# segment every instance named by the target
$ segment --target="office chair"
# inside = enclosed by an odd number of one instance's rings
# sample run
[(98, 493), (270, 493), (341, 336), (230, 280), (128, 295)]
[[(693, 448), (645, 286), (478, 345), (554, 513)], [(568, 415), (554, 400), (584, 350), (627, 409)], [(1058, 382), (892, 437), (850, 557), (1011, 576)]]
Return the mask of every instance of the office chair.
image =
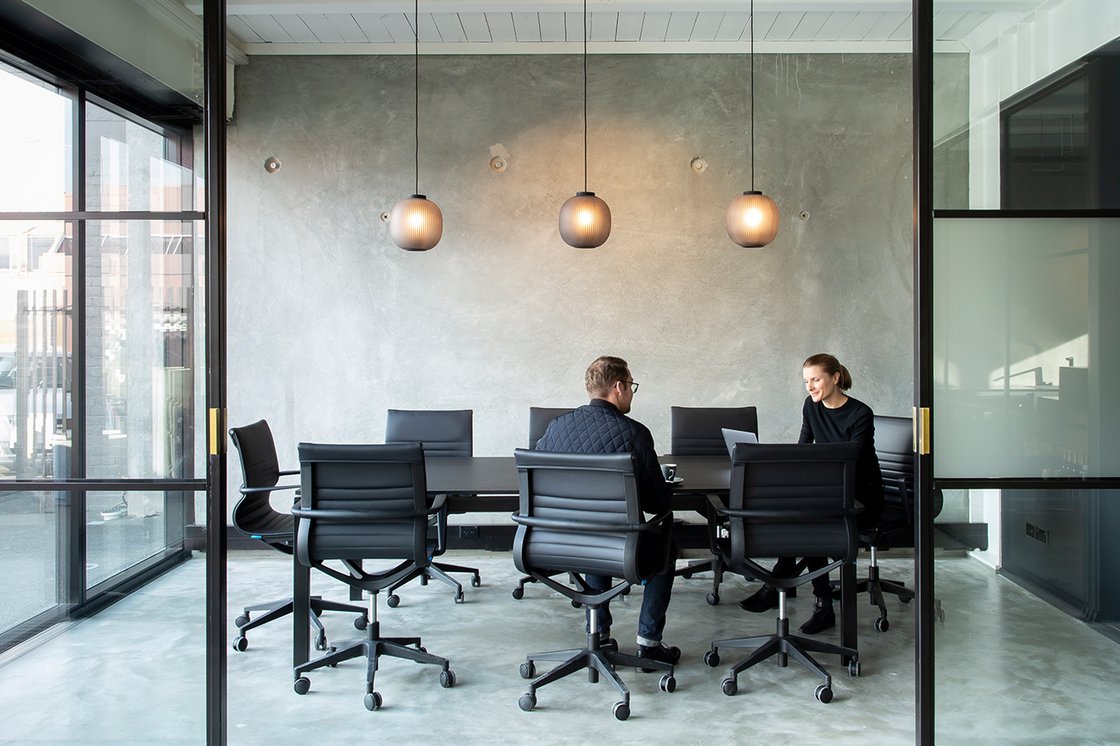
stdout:
[[(703, 660), (709, 667), (719, 666), (721, 648), (745, 648), (753, 651), (731, 667), (720, 688), (729, 697), (738, 691), (738, 674), (775, 654), (785, 668), (790, 656), (825, 680), (814, 693), (822, 704), (832, 701), (831, 675), (809, 653), (839, 654), (853, 677), (861, 674), (857, 649), (789, 634), (789, 621), (786, 615), (787, 591), (854, 560), (858, 550), (853, 476), (859, 447), (855, 442), (805, 445), (739, 444), (734, 449), (728, 505), (715, 495), (708, 498), (711, 509), (710, 540), (728, 570), (749, 578), (757, 578), (779, 590), (779, 607), (775, 634), (713, 641)], [(791, 578), (777, 577), (753, 559), (778, 556), (826, 557), (833, 558), (825, 567)], [(727, 528), (727, 539), (721, 539), (718, 528)]]
[[(880, 615), (875, 622), (876, 631), (885, 632), (890, 627), (883, 593), (895, 594), (905, 604), (914, 599), (914, 592), (900, 582), (879, 577), (878, 550), (914, 546), (915, 514), (914, 485), (915, 455), (913, 444), (913, 427), (911, 418), (874, 415), (874, 439), (876, 453), (881, 469), (884, 492), (883, 510), (875, 526), (867, 529), (860, 529), (859, 542), (870, 550), (870, 564), (867, 577), (857, 581), (857, 592), (869, 592), (871, 605), (878, 607)], [(934, 516), (940, 512), (941, 497), (939, 493), (934, 498)], [(940, 603), (936, 602), (936, 612), (941, 618)]]
[[(722, 432), (723, 428), (747, 431), (758, 434), (757, 408), (753, 406), (743, 407), (689, 407), (671, 406), (671, 455), (725, 456), (727, 451)], [(719, 589), (723, 573), (723, 567), (717, 554), (710, 559), (690, 562), (675, 571), (675, 575), (688, 579), (698, 572), (713, 571), (712, 591), (705, 597), (708, 605), (716, 605), (720, 602)]]
[[(633, 584), (642, 584), (669, 566), (671, 545), (671, 512), (645, 520), (639, 499), (632, 454), (579, 454), (540, 452), (517, 449), (514, 454), (519, 474), (519, 510), (512, 517), (518, 524), (512, 551), (517, 569), (590, 610), (586, 648), (529, 654), (520, 668), (521, 677), (533, 680), (517, 704), (526, 712), (536, 707), (536, 692), (541, 687), (586, 668), (591, 683), (597, 683), (599, 675), (606, 677), (623, 697), (612, 708), (616, 719), (625, 720), (630, 715), (629, 690), (615, 671), (618, 665), (664, 671), (659, 683), (661, 690), (672, 693), (676, 685), (673, 665), (619, 652), (615, 646), (601, 647), (596, 616), (602, 607)], [(606, 591), (593, 591), (584, 580), (585, 573), (622, 579)], [(534, 679), (536, 661), (561, 661), (556, 667)], [(570, 586), (557, 581), (553, 575), (567, 572), (576, 582)]]
[[(280, 471), (272, 432), (264, 419), (249, 425), (229, 429), (230, 437), (239, 454), (243, 475), (241, 497), (233, 509), (232, 524), (236, 530), (288, 555), (293, 553), (293, 520), (292, 515), (274, 510), (270, 503), (271, 493), (279, 491), (298, 491), (299, 484), (278, 484), (280, 477), (298, 474), (296, 470)], [(247, 631), (293, 613), (293, 598), (287, 598), (246, 606), (235, 621), (239, 633), (232, 644), (235, 651), (244, 652), (248, 647)], [(326, 600), (314, 595), (310, 601), (310, 622), (316, 627), (315, 648), (323, 651), (328, 648), (324, 627), (318, 617), (324, 611), (354, 611), (360, 614), (353, 622), (359, 631), (367, 625), (364, 607)], [(251, 619), (251, 612), (264, 611), (262, 615)]]
[[(473, 453), (473, 410), (406, 410), (388, 409), (386, 424), (386, 443), (420, 442), (426, 458), (459, 457), (471, 457)], [(457, 572), (470, 574), (473, 588), (481, 585), (479, 570), (473, 568), (444, 563), (431, 562), (419, 576), (421, 585), (427, 585), (429, 579), (438, 579), (455, 588), (454, 602), (463, 603), (464, 597), (462, 585), (447, 573)], [(391, 607), (396, 607), (400, 600), (395, 591), (407, 581), (402, 581), (391, 589), (386, 603)], [(441, 546), (438, 553), (442, 554), (445, 548)]]
[[(549, 424), (556, 418), (573, 410), (573, 408), (558, 408), (530, 407), (529, 412), (528, 443), (529, 450), (535, 450), (539, 441), (545, 433)], [(511, 593), (513, 598), (519, 600), (523, 598), (526, 583), (536, 582), (532, 576), (526, 575), (518, 579), (518, 585)], [(576, 601), (572, 601), (573, 606), (578, 608), (580, 604)]]
[[(447, 659), (427, 653), (419, 637), (382, 637), (377, 616), (377, 595), (384, 589), (421, 576), (445, 536), (444, 495), (428, 504), (423, 451), (419, 444), (337, 445), (302, 443), (298, 446), (301, 469), (301, 497), (292, 511), (297, 520), (295, 552), (298, 561), (368, 594), (369, 623), (366, 637), (344, 644), (338, 649), (294, 668), (296, 694), (306, 694), (311, 685), (307, 672), (362, 656), (367, 660), (365, 706), (369, 711), (380, 709), (384, 699), (374, 688), (379, 657), (389, 656), (442, 667), (439, 682), (445, 689), (454, 685), (456, 679)], [(387, 570), (371, 571), (360, 567), (358, 560), (390, 560), (399, 561)], [(429, 536), (429, 525), (434, 518), (437, 530), (434, 542)], [(340, 561), (346, 572), (327, 565), (326, 561)]]

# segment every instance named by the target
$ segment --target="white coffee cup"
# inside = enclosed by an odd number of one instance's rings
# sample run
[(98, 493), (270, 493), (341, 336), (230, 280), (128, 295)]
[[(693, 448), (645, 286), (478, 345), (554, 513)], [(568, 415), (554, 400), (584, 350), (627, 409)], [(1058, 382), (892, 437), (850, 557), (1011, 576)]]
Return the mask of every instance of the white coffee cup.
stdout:
[(677, 468), (676, 464), (661, 464), (660, 466), (664, 480), (667, 481), (672, 481), (675, 477)]

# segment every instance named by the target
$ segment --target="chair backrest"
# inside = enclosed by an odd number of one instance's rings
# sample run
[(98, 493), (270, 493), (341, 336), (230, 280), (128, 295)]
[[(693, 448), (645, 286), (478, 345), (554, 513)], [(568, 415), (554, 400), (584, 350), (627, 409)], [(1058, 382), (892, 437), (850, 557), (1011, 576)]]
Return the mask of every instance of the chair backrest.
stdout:
[(819, 444), (737, 444), (733, 452), (729, 504), (730, 509), (749, 511), (755, 515), (730, 519), (731, 556), (745, 558), (793, 556), (828, 557), (852, 561), (858, 549), (856, 518), (854, 514), (855, 470), (860, 444), (853, 442)]
[(422, 443), (426, 457), (431, 458), (458, 456), (473, 456), (473, 410), (408, 410), (388, 409), (386, 424), (386, 443), (396, 443), (417, 442)]
[(426, 485), (423, 447), (417, 443), (360, 445), (300, 443), (301, 489), (299, 508), (303, 512), (296, 523), (296, 557), (305, 565), (332, 559), (389, 559), (412, 560), (424, 566), (428, 563), (426, 550), (428, 526)]
[(725, 455), (727, 450), (722, 433), (723, 428), (746, 431), (758, 434), (757, 408), (753, 406), (743, 407), (686, 407), (672, 406), (671, 411), (671, 453), (676, 456), (691, 455)]
[[(916, 456), (913, 444), (913, 423), (912, 418), (874, 415), (874, 444), (881, 471), (884, 492), (883, 521), (899, 522), (908, 526), (913, 524), (915, 489), (914, 477)], [(933, 516), (938, 515), (943, 505), (939, 491), (933, 496), (934, 504)], [(893, 544), (900, 546), (897, 537)]]
[(571, 412), (575, 408), (557, 408), (535, 407), (530, 406), (529, 411), (528, 442), (528, 449), (534, 450), (547, 429), (548, 425), (555, 419), (561, 415)]
[(280, 471), (275, 444), (269, 425), (263, 419), (246, 426), (231, 428), (229, 432), (231, 440), (239, 455), (243, 476), (241, 497), (234, 507), (231, 518), (233, 526), (245, 534), (292, 534), (292, 520), (290, 515), (273, 510), (270, 503), (271, 492), (267, 490), (245, 492), (246, 488), (255, 489), (274, 487), (279, 483)]
[[(639, 566), (639, 542), (653, 537), (626, 531), (626, 526), (640, 524), (643, 519), (632, 453), (584, 454), (542, 452), (517, 449), (515, 454), (520, 490), (519, 515), (554, 522), (556, 528), (518, 526), (513, 547), (515, 564), (521, 572), (539, 571), (589, 573), (623, 578), (637, 584), (650, 570)], [(619, 525), (619, 532), (580, 530), (581, 524)]]

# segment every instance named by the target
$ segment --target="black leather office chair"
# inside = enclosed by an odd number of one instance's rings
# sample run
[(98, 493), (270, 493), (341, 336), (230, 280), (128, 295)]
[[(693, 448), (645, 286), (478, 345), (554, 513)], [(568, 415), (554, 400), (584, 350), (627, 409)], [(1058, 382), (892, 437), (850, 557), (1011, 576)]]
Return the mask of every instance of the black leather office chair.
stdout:
[[(232, 524), (236, 530), (291, 556), (293, 550), (293, 519), (290, 513), (277, 511), (271, 506), (270, 497), (273, 492), (292, 491), (294, 496), (299, 487), (297, 483), (279, 484), (280, 477), (299, 474), (296, 470), (280, 471), (272, 432), (264, 419), (246, 426), (233, 428), (228, 432), (239, 455), (243, 474), (240, 498), (233, 509)], [(286, 598), (246, 606), (235, 621), (238, 633), (233, 642), (234, 650), (242, 652), (248, 648), (247, 631), (293, 613), (293, 598)], [(327, 650), (325, 630), (317, 615), (328, 610), (357, 612), (360, 616), (353, 621), (357, 629), (363, 629), (367, 622), (363, 607), (325, 600), (318, 596), (312, 596), (309, 620), (316, 627), (315, 648), (321, 650)], [(252, 619), (252, 612), (266, 612)]]
[[(757, 408), (753, 406), (743, 407), (687, 407), (673, 406), (670, 411), (671, 419), (670, 441), (672, 455), (724, 456), (728, 453), (722, 433), (723, 428), (746, 431), (758, 434)], [(718, 555), (710, 559), (690, 562), (685, 566), (676, 570), (675, 574), (687, 579), (697, 572), (710, 571), (714, 572), (712, 590), (706, 597), (707, 604), (716, 605), (720, 602), (719, 592), (723, 571)]]
[[(870, 604), (878, 607), (880, 615), (875, 622), (876, 629), (883, 633), (890, 627), (883, 593), (895, 594), (903, 603), (914, 599), (914, 593), (901, 582), (880, 578), (877, 553), (882, 549), (914, 547), (915, 514), (913, 426), (910, 418), (875, 415), (874, 419), (875, 435), (875, 448), (881, 469), (884, 491), (883, 510), (877, 523), (873, 528), (860, 530), (860, 542), (870, 550), (870, 564), (867, 577), (858, 580), (857, 591), (870, 593)], [(935, 497), (934, 516), (940, 512), (940, 493)], [(939, 602), (936, 611), (940, 615)]]
[[(374, 678), (381, 655), (441, 666), (440, 683), (445, 688), (453, 686), (456, 679), (447, 659), (427, 653), (419, 637), (382, 637), (377, 616), (377, 597), (380, 591), (422, 575), (445, 535), (443, 496), (428, 504), (423, 451), (419, 444), (337, 445), (300, 443), (301, 487), (300, 503), (291, 510), (297, 519), (295, 552), (297, 561), (369, 594), (367, 636), (294, 668), (296, 694), (306, 694), (311, 685), (307, 672), (358, 657), (367, 658), (365, 707), (372, 711), (382, 707), (382, 695), (374, 690)], [(389, 560), (397, 562), (387, 570), (371, 571), (360, 566), (358, 560)], [(434, 518), (438, 530), (435, 540), (429, 537), (429, 525)], [(346, 573), (326, 564), (327, 560), (340, 562)]]
[[(528, 450), (535, 450), (539, 441), (546, 431), (549, 424), (556, 418), (573, 410), (573, 408), (556, 408), (530, 407), (529, 414), (528, 439)], [(513, 598), (519, 600), (523, 598), (526, 583), (536, 582), (532, 576), (526, 575), (518, 579), (518, 585), (511, 593)], [(573, 602), (573, 606), (579, 607), (578, 602)]]
[[(599, 674), (608, 678), (623, 698), (614, 705), (614, 716), (623, 721), (630, 715), (629, 691), (616, 672), (616, 666), (634, 667), (664, 671), (659, 683), (661, 690), (672, 693), (676, 685), (672, 665), (619, 652), (615, 647), (602, 648), (596, 622), (600, 608), (633, 584), (641, 584), (664, 570), (670, 560), (671, 513), (665, 513), (646, 521), (641, 508), (631, 453), (596, 455), (538, 452), (518, 449), (515, 454), (520, 483), (519, 511), (512, 518), (519, 524), (512, 549), (517, 569), (589, 609), (591, 616), (586, 648), (529, 654), (519, 670), (523, 678), (534, 679), (536, 661), (560, 661), (559, 665), (533, 680), (519, 702), (520, 709), (530, 712), (536, 705), (536, 690), (586, 667), (591, 683), (597, 683)], [(589, 588), (582, 576), (590, 573), (622, 579), (602, 593)], [(554, 573), (570, 573), (576, 582), (572, 587), (555, 580)]]
[[(857, 649), (790, 635), (786, 612), (787, 590), (855, 560), (858, 547), (854, 493), (854, 474), (859, 445), (854, 442), (804, 445), (738, 444), (734, 450), (728, 505), (717, 496), (708, 496), (711, 508), (710, 537), (728, 570), (750, 578), (758, 578), (780, 591), (776, 634), (713, 641), (704, 659), (709, 667), (719, 666), (721, 648), (745, 648), (754, 650), (731, 667), (721, 689), (728, 697), (737, 693), (739, 673), (776, 654), (784, 668), (790, 656), (825, 680), (816, 690), (816, 699), (827, 704), (833, 697), (831, 675), (809, 653), (839, 654), (853, 677), (861, 673)], [(826, 567), (790, 578), (778, 577), (752, 559), (784, 556), (832, 557)], [(727, 529), (727, 539), (720, 539), (719, 528)]]
[[(387, 413), (385, 443), (418, 442), (422, 444), (426, 458), (457, 457), (470, 457), (473, 453), (473, 410), (404, 410), (390, 409)], [(462, 585), (447, 573), (457, 572), (470, 574), (473, 588), (481, 585), (479, 570), (473, 568), (444, 563), (432, 562), (419, 577), (422, 585), (426, 585), (429, 579), (436, 578), (455, 588), (455, 603), (462, 603), (464, 599)], [(396, 607), (400, 600), (395, 591), (408, 580), (391, 587), (387, 602), (390, 607)]]
[(575, 408), (559, 408), (529, 407), (528, 446), (529, 450), (535, 450), (538, 442), (546, 431), (548, 426), (553, 420), (562, 415), (571, 412)]

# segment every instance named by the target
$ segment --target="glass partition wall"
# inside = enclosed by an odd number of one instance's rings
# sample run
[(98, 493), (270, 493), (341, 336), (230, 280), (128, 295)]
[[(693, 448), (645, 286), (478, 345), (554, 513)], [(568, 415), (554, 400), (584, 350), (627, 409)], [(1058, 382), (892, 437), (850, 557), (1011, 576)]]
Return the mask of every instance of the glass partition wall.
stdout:
[[(1120, 153), (1114, 144), (1117, 119), (1116, 30), (1120, 25), (1120, 5), (1084, 0), (1056, 0), (964, 13), (956, 0), (933, 0), (932, 233), (932, 346), (933, 486), (961, 501), (970, 523), (986, 528), (986, 541), (975, 542), (965, 558), (934, 555), (934, 596), (955, 599), (934, 629), (934, 743), (966, 742), (982, 731), (1008, 742), (1108, 742), (1120, 728), (1106, 693), (1120, 671), (1120, 606), (1113, 535), (1120, 526), (1120, 410), (1110, 396), (1110, 381), (1120, 355), (1120, 298), (1113, 290), (1120, 278)], [(951, 44), (939, 38), (952, 24), (973, 24)]]
[[(130, 106), (129, 96), (102, 96), (64, 73), (68, 61), (26, 59), (6, 48), (0, 48), (0, 346), (0, 596), (0, 710), (7, 738), (21, 742), (144, 741), (205, 742), (205, 577), (202, 533), (205, 480), (205, 279), (201, 111), (176, 92), (183, 104), (158, 113), (159, 105)], [(67, 671), (94, 666), (114, 672), (103, 691), (71, 691)], [(98, 0), (102, 10), (118, 19), (151, 16), (139, 2)], [(142, 689), (149, 714), (117, 718), (125, 692)], [(114, 602), (131, 610), (111, 628), (98, 624), (93, 613)], [(144, 641), (154, 626), (173, 627), (180, 642), (174, 649)], [(59, 17), (56, 41), (76, 38), (62, 5), (44, 4)], [(66, 636), (66, 644), (42, 645), (43, 632)], [(176, 664), (175, 682), (161, 675), (184, 657), (197, 665)], [(200, 81), (192, 54), (185, 79)], [(159, 55), (164, 71), (171, 62), (163, 50)], [(146, 583), (145, 594), (128, 593)]]

